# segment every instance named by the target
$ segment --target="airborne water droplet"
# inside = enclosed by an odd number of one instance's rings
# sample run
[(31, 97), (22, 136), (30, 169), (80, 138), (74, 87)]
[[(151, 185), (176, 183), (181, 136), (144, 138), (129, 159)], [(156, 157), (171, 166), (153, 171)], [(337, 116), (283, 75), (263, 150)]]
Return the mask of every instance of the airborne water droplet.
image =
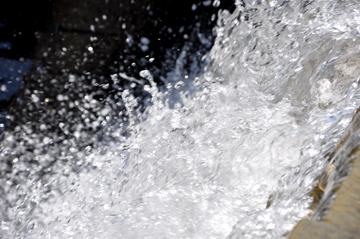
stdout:
[(213, 3), (214, 8), (215, 7), (219, 7), (221, 3), (220, 0), (214, 0)]
[(175, 83), (174, 87), (175, 89), (179, 89), (183, 87), (184, 86), (184, 82), (183, 81), (179, 81)]

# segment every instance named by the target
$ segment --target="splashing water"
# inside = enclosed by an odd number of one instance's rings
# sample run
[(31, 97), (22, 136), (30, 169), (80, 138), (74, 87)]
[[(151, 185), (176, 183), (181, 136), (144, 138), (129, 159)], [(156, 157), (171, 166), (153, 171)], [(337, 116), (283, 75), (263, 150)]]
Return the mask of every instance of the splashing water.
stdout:
[[(355, 1), (238, 1), (236, 10), (231, 14), (226, 11), (219, 12), (216, 43), (205, 58), (208, 63), (202, 75), (186, 75), (192, 82), (182, 80), (184, 73), (181, 55), (175, 70), (167, 78), (167, 90), (159, 90), (152, 79), (151, 72), (145, 70), (139, 75), (151, 84), (144, 87), (152, 96), (150, 105), (143, 114), (136, 110), (137, 100), (125, 89), (121, 96), (129, 115), (129, 123), (126, 129), (116, 128), (114, 140), (101, 144), (88, 152), (77, 151), (78, 161), (64, 163), (60, 159), (49, 166), (49, 173), (39, 177), (25, 177), (15, 188), (6, 177), (3, 181), (2, 235), (7, 238), (126, 238), (281, 238), (286, 236), (301, 218), (307, 215), (312, 199), (309, 195), (327, 161), (327, 155), (333, 151), (359, 104), (359, 92), (357, 81), (360, 71), (360, 50), (359, 37), (360, 5)], [(37, 155), (39, 163), (51, 161), (54, 156), (44, 149)], [(20, 179), (26, 165), (18, 161), (12, 173)], [(15, 144), (11, 132), (6, 132), (2, 148), (9, 144)], [(20, 150), (22, 146), (14, 146), (12, 150)]]

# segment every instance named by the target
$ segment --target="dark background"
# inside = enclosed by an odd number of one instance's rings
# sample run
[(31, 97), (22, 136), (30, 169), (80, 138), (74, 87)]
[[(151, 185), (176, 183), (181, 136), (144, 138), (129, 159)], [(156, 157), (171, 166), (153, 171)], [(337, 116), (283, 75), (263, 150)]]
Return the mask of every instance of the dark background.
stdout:
[[(97, 79), (97, 85), (112, 84), (110, 74), (122, 72), (137, 79), (139, 71), (149, 69), (153, 74), (158, 85), (163, 84), (161, 78), (174, 67), (177, 57), (186, 43), (189, 54), (201, 56), (210, 49), (214, 39), (213, 28), (216, 24), (216, 14), (220, 8), (232, 10), (234, 6), (234, 0), (222, 0), (220, 6), (213, 6), (212, 1), (196, 1), (192, 0), (176, 1), (154, 0), (105, 0), (101, 1), (93, 0), (46, 0), (30, 1), (22, 0), (11, 2), (0, 10), (0, 63), (10, 65), (14, 68), (21, 68), (20, 72), (16, 69), (11, 72), (0, 72), (0, 84), (7, 85), (7, 90), (0, 92), (0, 109), (7, 110), (16, 98), (18, 104), (12, 110), (17, 119), (13, 121), (15, 125), (40, 120), (39, 111), (42, 116), (42, 109), (30, 110), (27, 100), (33, 92), (37, 91), (41, 99), (50, 98), (61, 93), (68, 95), (74, 102), (79, 95), (91, 92), (95, 94), (98, 99), (104, 99), (115, 90), (110, 87), (104, 90), (94, 86), (89, 79)], [(67, 83), (60, 79), (68, 74), (82, 75), (86, 78), (73, 89), (62, 87)], [(141, 50), (142, 36), (150, 40), (147, 51)], [(142, 85), (130, 90), (139, 97), (143, 94)], [(126, 87), (130, 82), (125, 79), (120, 79), (120, 85)], [(199, 40), (199, 33), (207, 40), (205, 44)], [(185, 64), (190, 65), (194, 59), (188, 59)], [(88, 50), (89, 45), (94, 49), (92, 54)], [(22, 84), (22, 91), (17, 95), (19, 88)], [(10, 62), (5, 59), (17, 60)], [(150, 57), (155, 60), (150, 62)]]
[[(165, 75), (174, 68), (179, 55), (184, 50), (187, 56), (182, 60), (184, 75), (187, 71), (200, 74), (202, 70), (201, 58), (212, 46), (214, 39), (213, 29), (216, 25), (217, 13), (221, 8), (232, 11), (234, 7), (234, 0), (222, 0), (220, 6), (213, 6), (212, 1), (198, 1), (190, 0), (176, 1), (154, 0), (50, 0), (28, 1), (10, 1), (8, 7), (2, 7), (0, 11), (0, 47), (0, 62), (5, 70), (0, 70), (0, 89), (7, 89), (0, 92), (0, 141), (5, 129), (11, 132), (15, 142), (8, 151), (13, 153), (3, 157), (9, 164), (0, 171), (4, 175), (11, 172), (14, 158), (28, 162), (29, 167), (37, 164), (36, 155), (51, 152), (54, 162), (65, 155), (74, 154), (74, 149), (79, 152), (100, 142), (111, 140), (116, 129), (130, 120), (120, 92), (126, 89), (140, 102), (136, 107), (141, 110), (144, 104), (151, 96), (143, 89), (144, 85), (133, 82), (119, 76), (119, 82), (115, 83), (111, 78), (110, 74), (124, 73), (129, 77), (140, 78), (139, 71), (146, 69), (152, 73), (157, 84), (161, 89)], [(106, 108), (112, 109), (105, 116), (102, 110)], [(41, 166), (45, 171), (52, 167)], [(94, 104), (89, 103), (89, 98), (94, 100)], [(149, 43), (143, 41), (146, 37)]]

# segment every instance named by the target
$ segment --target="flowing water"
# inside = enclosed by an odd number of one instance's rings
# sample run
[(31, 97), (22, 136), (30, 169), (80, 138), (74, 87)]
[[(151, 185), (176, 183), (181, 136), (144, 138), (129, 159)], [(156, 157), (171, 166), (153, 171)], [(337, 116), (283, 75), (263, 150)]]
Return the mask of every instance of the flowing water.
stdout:
[[(307, 216), (313, 199), (309, 195), (328, 162), (328, 158), (340, 140), (360, 102), (360, 92), (357, 81), (360, 74), (360, 11), (360, 4), (356, 1), (280, 1), (238, 1), (235, 12), (220, 11), (214, 47), (203, 58), (204, 71), (199, 75), (197, 70), (185, 69), (186, 48), (180, 55), (174, 70), (167, 75), (165, 87), (157, 87), (149, 71), (143, 69), (136, 82), (146, 81), (151, 84), (143, 86), (152, 96), (144, 112), (139, 112), (137, 99), (127, 90), (119, 90), (119, 102), (123, 102), (128, 114), (117, 122), (105, 120), (111, 115), (111, 107), (98, 110), (98, 117), (88, 124), (101, 125), (111, 133), (111, 140), (104, 140), (80, 150), (76, 146), (50, 147), (53, 139), (42, 132), (33, 132), (24, 125), (21, 129), (5, 132), (1, 147), (2, 157), (12, 157), (12, 171), (1, 177), (1, 238), (284, 238), (302, 217)], [(77, 107), (96, 108), (97, 101), (88, 94)], [(34, 147), (36, 166), (30, 166), (25, 156), (29, 153), (26, 148), (31, 143)], [(74, 142), (82, 138), (81, 126), (74, 134)], [(21, 142), (14, 140), (19, 131), (24, 131)], [(61, 95), (56, 97), (61, 102), (67, 96)], [(69, 76), (69, 81), (74, 81), (74, 76)], [(60, 127), (67, 127), (65, 121)]]

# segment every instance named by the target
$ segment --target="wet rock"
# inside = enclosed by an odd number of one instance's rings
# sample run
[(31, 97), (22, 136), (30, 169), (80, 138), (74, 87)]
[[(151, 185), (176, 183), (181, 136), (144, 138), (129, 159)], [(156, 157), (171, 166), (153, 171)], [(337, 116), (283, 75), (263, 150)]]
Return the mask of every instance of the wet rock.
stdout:
[[(315, 221), (307, 219), (301, 220), (291, 234), (290, 239), (305, 238), (360, 238), (360, 150), (359, 142), (360, 132), (360, 115), (358, 110), (352, 121), (344, 138), (336, 149), (334, 155), (331, 160), (330, 164), (331, 173), (328, 169), (320, 178), (324, 179), (315, 187), (314, 191), (322, 189), (322, 194), (327, 193), (328, 198), (318, 198), (314, 197), (314, 202), (317, 206), (317, 213), (324, 213), (327, 204), (332, 200), (333, 196), (329, 197), (329, 193), (333, 194), (336, 193), (336, 198), (332, 203), (328, 212), (324, 215), (320, 221)], [(330, 191), (325, 189), (326, 185), (323, 181), (328, 180), (335, 174), (339, 176), (341, 181), (348, 175), (347, 179)], [(348, 172), (346, 163), (342, 162), (340, 163), (338, 159), (343, 159), (347, 163), (352, 163), (352, 170)]]

